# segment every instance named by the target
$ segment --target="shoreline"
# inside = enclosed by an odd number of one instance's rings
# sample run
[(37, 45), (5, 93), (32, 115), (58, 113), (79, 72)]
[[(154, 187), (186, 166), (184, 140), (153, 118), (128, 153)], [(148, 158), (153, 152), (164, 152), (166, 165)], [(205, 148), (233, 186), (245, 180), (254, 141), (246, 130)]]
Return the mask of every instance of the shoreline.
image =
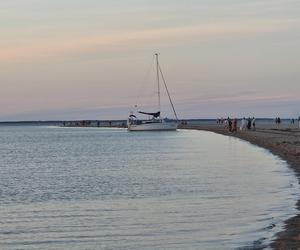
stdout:
[[(217, 124), (215, 120), (213, 121), (206, 122), (200, 121), (194, 123), (187, 121), (188, 125), (179, 125), (178, 129), (199, 130), (208, 131), (227, 136), (235, 137), (248, 142), (254, 145), (267, 149), (273, 154), (279, 157), (287, 162), (289, 167), (293, 170), (299, 182), (300, 182), (300, 130), (298, 123), (292, 126), (288, 123), (284, 124), (280, 127), (275, 126), (274, 123), (269, 122), (267, 123), (262, 123), (258, 122), (257, 125), (256, 130), (247, 130), (234, 132), (230, 132), (224, 128), (224, 124)], [(298, 212), (296, 215), (284, 221), (284, 226), (283, 230), (275, 235), (275, 240), (269, 246), (273, 249), (300, 249), (300, 196), (295, 206)], [(74, 124), (74, 126), (62, 126), (61, 122), (54, 122), (50, 125), (65, 127), (83, 127), (90, 128), (88, 127), (117, 128), (127, 128), (119, 121), (114, 121), (111, 125), (107, 121), (104, 125), (102, 120), (100, 126), (94, 126), (94, 124), (87, 124), (91, 126), (80, 126), (80, 124)], [(38, 125), (45, 125), (44, 123), (40, 124)], [(27, 125), (32, 125), (31, 122)]]
[[(291, 169), (295, 172), (297, 178), (300, 179), (300, 129), (275, 128), (271, 127), (257, 128), (254, 132), (253, 130), (245, 131), (230, 132), (224, 129), (223, 125), (217, 124), (202, 125), (198, 124), (196, 125), (188, 125), (180, 126), (181, 129), (188, 129), (209, 131), (227, 136), (235, 137), (246, 141), (269, 150), (270, 152), (286, 161)], [(274, 249), (300, 249), (300, 214), (297, 214), (284, 222), (284, 230), (276, 234), (276, 239), (269, 245)], [(300, 213), (300, 198), (295, 206)]]

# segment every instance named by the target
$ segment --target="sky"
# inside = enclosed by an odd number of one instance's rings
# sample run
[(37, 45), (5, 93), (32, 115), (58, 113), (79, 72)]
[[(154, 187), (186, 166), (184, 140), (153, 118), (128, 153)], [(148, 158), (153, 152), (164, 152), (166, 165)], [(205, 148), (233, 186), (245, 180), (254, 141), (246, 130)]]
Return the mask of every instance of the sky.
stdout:
[[(27, 120), (119, 119), (126, 119), (129, 112), (136, 109), (156, 112), (157, 106), (154, 58), (154, 53), (160, 52), (160, 63), (179, 118), (204, 118), (253, 116), (258, 117), (299, 117), (300, 110), (300, 0), (294, 0), (150, 0), (0, 0), (0, 121)], [(172, 112), (164, 91), (162, 89), (162, 108), (163, 116), (172, 117)]]

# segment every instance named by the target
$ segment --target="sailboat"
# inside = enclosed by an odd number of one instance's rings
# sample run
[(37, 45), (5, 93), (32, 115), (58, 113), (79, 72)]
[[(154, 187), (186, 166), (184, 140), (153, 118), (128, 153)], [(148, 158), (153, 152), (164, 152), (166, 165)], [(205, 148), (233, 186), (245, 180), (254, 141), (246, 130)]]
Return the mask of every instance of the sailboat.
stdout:
[[(144, 119), (138, 119), (136, 115), (132, 111), (130, 114), (127, 121), (128, 130), (131, 131), (175, 131), (178, 126), (178, 119), (172, 100), (164, 77), (161, 68), (159, 64), (159, 58), (158, 60), (159, 54), (157, 53), (155, 54), (156, 60), (157, 85), (158, 89), (158, 111), (154, 112), (150, 112), (138, 111), (139, 115), (140, 114), (146, 115), (151, 118), (146, 120)], [(176, 118), (176, 121), (168, 119), (161, 119), (161, 92), (160, 90), (161, 86), (160, 80), (162, 80), (164, 86), (167, 94), (173, 111)]]

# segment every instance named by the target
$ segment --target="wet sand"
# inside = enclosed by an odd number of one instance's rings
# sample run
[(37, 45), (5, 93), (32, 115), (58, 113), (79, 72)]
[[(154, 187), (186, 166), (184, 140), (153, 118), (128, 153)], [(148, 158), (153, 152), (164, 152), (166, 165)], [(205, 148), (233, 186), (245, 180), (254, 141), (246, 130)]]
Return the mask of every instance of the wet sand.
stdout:
[[(292, 126), (287, 125), (278, 127), (273, 125), (258, 125), (255, 131), (251, 130), (239, 131), (232, 133), (225, 129), (223, 125), (217, 124), (197, 124), (193, 125), (189, 125), (181, 126), (181, 128), (190, 129), (204, 130), (235, 137), (242, 139), (259, 146), (266, 148), (286, 161), (295, 172), (299, 179), (300, 175), (300, 129), (296, 127), (298, 125)], [(279, 233), (276, 240), (272, 243), (271, 247), (275, 249), (300, 249), (300, 215), (298, 215), (285, 222), (285, 230)], [(297, 204), (298, 209), (300, 212), (300, 199)]]

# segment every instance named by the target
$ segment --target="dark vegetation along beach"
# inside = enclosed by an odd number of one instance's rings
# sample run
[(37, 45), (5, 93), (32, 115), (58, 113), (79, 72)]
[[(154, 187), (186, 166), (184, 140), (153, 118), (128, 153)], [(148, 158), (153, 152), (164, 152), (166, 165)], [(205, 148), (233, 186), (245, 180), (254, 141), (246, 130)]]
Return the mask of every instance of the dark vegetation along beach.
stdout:
[[(224, 128), (223, 124), (215, 124), (211, 123), (201, 124), (188, 124), (180, 127), (187, 129), (194, 129), (210, 131), (228, 136), (233, 136), (267, 149), (276, 155), (287, 161), (289, 165), (295, 172), (299, 179), (300, 176), (300, 131), (298, 123), (292, 126), (287, 120), (286, 123), (278, 126), (271, 122), (267, 123), (257, 123), (256, 130), (247, 130), (234, 132), (230, 132)], [(285, 222), (285, 230), (279, 233), (276, 240), (272, 244), (272, 248), (277, 249), (300, 249), (300, 215), (291, 218)], [(297, 207), (300, 212), (300, 199), (297, 204)]]

